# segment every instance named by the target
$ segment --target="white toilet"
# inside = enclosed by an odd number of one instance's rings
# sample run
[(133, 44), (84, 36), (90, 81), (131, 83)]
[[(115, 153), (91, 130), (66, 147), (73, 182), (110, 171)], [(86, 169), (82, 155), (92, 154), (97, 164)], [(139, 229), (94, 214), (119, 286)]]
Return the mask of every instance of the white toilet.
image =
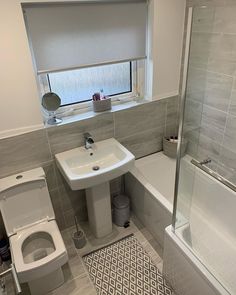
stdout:
[(0, 207), (7, 234), (10, 241), (12, 259), (15, 265), (20, 283), (28, 282), (32, 295), (42, 295), (56, 288), (64, 282), (64, 276), (61, 268), (68, 260), (67, 252), (62, 238), (56, 222), (54, 212), (48, 190), (44, 172), (42, 168), (37, 168), (23, 173), (0, 179)]

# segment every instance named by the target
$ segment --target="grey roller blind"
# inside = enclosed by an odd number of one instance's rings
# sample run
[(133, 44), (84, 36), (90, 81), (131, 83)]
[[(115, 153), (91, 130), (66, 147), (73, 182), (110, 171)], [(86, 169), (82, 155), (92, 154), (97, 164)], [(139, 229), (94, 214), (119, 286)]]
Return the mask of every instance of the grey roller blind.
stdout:
[(46, 72), (106, 63), (137, 59), (146, 57), (146, 37), (147, 15), (147, 5), (146, 1), (137, 1), (92, 2), (88, 3), (80, 2), (75, 4), (71, 3), (67, 4), (45, 4), (24, 6), (24, 10), (27, 28), (38, 73)]

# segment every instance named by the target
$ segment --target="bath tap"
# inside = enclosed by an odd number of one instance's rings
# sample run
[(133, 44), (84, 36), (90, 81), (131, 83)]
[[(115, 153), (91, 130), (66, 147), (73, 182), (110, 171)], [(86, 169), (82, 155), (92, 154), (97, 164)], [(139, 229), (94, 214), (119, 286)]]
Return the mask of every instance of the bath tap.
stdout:
[(94, 141), (90, 133), (84, 133), (84, 137), (85, 149), (88, 150), (92, 148), (92, 143), (93, 145)]
[(200, 165), (204, 165), (208, 164), (212, 162), (212, 161), (208, 156), (208, 158), (203, 160), (203, 161), (200, 162)]

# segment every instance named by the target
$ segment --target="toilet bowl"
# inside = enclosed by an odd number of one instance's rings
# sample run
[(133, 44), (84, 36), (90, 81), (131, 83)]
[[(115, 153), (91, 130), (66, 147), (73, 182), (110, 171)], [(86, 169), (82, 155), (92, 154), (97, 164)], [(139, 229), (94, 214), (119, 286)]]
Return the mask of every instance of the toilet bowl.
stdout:
[(0, 180), (0, 207), (7, 234), (9, 238), (12, 257), (20, 283), (28, 282), (32, 295), (42, 295), (56, 288), (64, 282), (64, 276), (61, 268), (68, 260), (67, 252), (62, 238), (55, 219), (55, 216), (47, 186), (44, 172), (42, 168), (38, 168), (26, 172), (8, 177)]

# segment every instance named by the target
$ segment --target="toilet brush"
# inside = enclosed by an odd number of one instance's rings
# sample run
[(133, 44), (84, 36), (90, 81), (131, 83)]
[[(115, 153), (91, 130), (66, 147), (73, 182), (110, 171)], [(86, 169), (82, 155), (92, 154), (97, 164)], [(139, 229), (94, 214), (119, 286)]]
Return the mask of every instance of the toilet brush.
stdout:
[(76, 232), (74, 232), (72, 237), (74, 242), (75, 247), (78, 249), (83, 248), (85, 246), (86, 242), (85, 236), (82, 230), (80, 230), (78, 225), (77, 218), (75, 215), (74, 218), (76, 228)]

